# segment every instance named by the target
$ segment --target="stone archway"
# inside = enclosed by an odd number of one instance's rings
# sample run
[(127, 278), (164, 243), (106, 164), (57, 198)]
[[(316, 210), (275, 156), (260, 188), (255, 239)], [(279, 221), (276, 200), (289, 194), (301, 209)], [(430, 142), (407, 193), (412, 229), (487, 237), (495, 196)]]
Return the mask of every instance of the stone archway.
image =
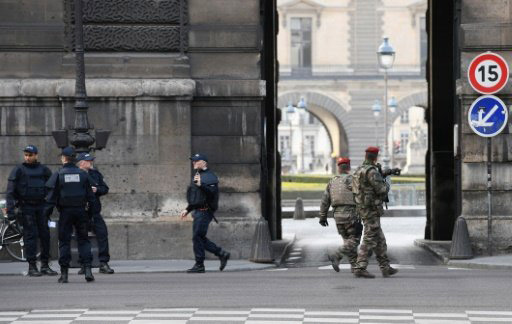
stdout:
[(347, 116), (347, 111), (338, 101), (324, 94), (307, 91), (304, 92), (296, 91), (285, 93), (279, 96), (278, 107), (283, 108), (290, 102), (296, 105), (302, 97), (304, 99), (307, 105), (307, 110), (312, 114), (319, 119), (321, 123), (325, 126), (331, 141), (332, 153), (336, 156), (349, 156), (349, 144), (348, 137), (342, 122)]

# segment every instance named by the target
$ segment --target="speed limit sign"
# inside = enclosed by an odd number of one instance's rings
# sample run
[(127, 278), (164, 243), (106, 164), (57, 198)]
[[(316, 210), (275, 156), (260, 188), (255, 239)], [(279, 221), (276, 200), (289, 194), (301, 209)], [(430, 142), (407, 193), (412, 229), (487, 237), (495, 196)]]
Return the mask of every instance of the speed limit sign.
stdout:
[(493, 94), (501, 90), (507, 83), (509, 75), (509, 71), (507, 63), (499, 54), (488, 52), (479, 55), (472, 60), (469, 66), (468, 75), (469, 82), (474, 90), (482, 94)]

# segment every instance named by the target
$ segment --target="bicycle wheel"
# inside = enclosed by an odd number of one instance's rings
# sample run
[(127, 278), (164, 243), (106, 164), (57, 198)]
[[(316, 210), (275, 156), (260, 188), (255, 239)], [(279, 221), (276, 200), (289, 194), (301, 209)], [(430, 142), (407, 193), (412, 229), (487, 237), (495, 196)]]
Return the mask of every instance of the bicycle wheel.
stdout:
[(17, 225), (9, 224), (5, 229), (2, 235), (3, 243), (6, 247), (8, 254), (15, 259), (19, 261), (26, 261), (26, 259), (24, 251), (24, 247), (23, 234), (21, 230)]

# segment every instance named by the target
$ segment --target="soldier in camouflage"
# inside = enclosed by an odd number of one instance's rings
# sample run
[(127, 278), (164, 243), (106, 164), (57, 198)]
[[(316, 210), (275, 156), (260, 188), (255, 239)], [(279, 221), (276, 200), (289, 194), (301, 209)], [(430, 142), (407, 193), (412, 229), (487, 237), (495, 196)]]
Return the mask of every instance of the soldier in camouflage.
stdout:
[(337, 162), (339, 175), (332, 178), (329, 182), (324, 193), (321, 201), (319, 217), (320, 219), (319, 223), (323, 226), (328, 226), (327, 215), (330, 206), (333, 206), (334, 212), (334, 216), (338, 232), (343, 237), (343, 245), (333, 254), (329, 254), (329, 258), (336, 273), (340, 271), (339, 265), (343, 254), (347, 256), (353, 272), (356, 265), (357, 257), (357, 248), (360, 242), (362, 231), (362, 226), (359, 218), (356, 213), (356, 207), (352, 191), (352, 176), (350, 173), (350, 160), (347, 158), (339, 158)]
[(368, 253), (371, 249), (375, 254), (383, 276), (388, 277), (398, 272), (398, 271), (390, 266), (390, 262), (386, 254), (387, 250), (386, 240), (380, 224), (380, 217), (384, 214), (383, 203), (385, 198), (389, 190), (389, 186), (382, 176), (377, 167), (376, 163), (379, 151), (378, 147), (369, 147), (366, 151), (366, 155), (365, 162), (353, 172), (352, 187), (357, 207), (357, 212), (363, 221), (364, 231), (363, 242), (359, 250), (356, 268), (353, 274), (357, 277), (374, 278), (375, 276), (367, 271), (368, 259)]

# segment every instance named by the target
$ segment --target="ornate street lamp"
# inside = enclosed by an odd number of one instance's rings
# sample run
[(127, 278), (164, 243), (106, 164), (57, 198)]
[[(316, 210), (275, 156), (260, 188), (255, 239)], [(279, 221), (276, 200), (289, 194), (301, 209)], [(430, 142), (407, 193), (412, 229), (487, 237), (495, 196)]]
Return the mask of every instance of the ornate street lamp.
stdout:
[[(92, 149), (99, 150), (105, 148), (110, 134), (110, 130), (95, 130), (96, 139), (89, 133), (92, 128), (89, 123), (87, 114), (88, 110), (87, 97), (85, 81), (84, 49), (82, 0), (74, 0), (74, 6), (75, 10), (74, 14), (75, 26), (75, 69), (76, 73), (75, 80), (75, 118), (73, 132), (70, 143), (75, 147), (77, 153), (88, 152)], [(58, 147), (61, 148), (68, 145), (68, 131), (66, 129), (54, 131), (52, 133)], [(96, 141), (96, 148), (91, 147)]]
[(389, 43), (388, 37), (383, 37), (383, 43), (379, 47), (377, 53), (380, 67), (384, 69), (385, 91), (385, 96), (384, 100), (385, 104), (385, 113), (384, 111), (385, 119), (385, 132), (384, 153), (383, 162), (385, 167), (389, 167), (388, 136), (388, 101), (387, 97), (388, 87), (388, 77), (387, 72), (393, 65), (395, 57), (395, 52), (393, 48)]

